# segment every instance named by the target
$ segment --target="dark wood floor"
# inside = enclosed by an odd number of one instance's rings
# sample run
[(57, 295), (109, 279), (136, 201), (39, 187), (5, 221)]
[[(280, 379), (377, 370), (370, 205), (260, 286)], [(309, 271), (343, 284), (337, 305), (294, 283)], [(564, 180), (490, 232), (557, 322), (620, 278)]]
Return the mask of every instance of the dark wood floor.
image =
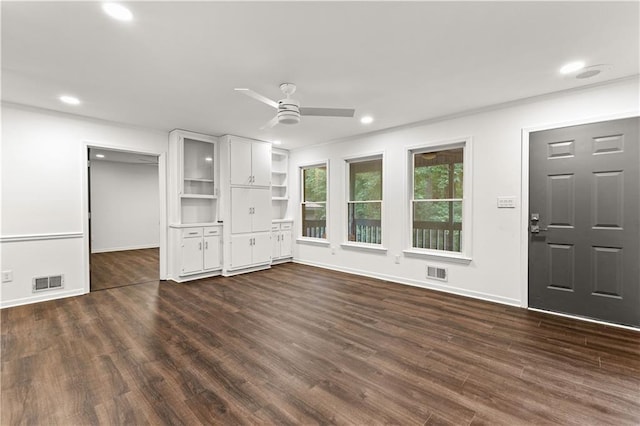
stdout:
[(156, 282), (105, 290), (78, 297), (2, 310), (1, 424), (31, 424), (288, 424), (510, 424), (638, 425), (640, 421), (640, 333), (541, 314), (521, 309), (294, 264), (283, 264), (269, 270), (228, 278), (221, 277), (184, 284)]
[(151, 248), (147, 249), (129, 250), (99, 253), (92, 253), (90, 256), (90, 287), (92, 291), (137, 284), (153, 281), (157, 282), (159, 279), (159, 248)]

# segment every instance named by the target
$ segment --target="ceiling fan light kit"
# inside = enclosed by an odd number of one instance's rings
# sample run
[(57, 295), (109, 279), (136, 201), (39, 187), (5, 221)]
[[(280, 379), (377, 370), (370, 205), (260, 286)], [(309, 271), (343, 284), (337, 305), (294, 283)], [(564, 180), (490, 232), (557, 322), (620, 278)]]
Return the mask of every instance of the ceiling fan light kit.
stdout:
[(281, 90), (287, 97), (276, 102), (247, 88), (236, 88), (235, 90), (277, 109), (276, 116), (267, 123), (261, 129), (272, 127), (278, 124), (288, 124), (286, 125), (298, 124), (301, 120), (301, 116), (349, 117), (353, 117), (355, 113), (355, 109), (340, 108), (301, 107), (299, 101), (291, 98), (291, 96), (297, 89), (296, 85), (292, 83), (283, 83), (279, 86)]

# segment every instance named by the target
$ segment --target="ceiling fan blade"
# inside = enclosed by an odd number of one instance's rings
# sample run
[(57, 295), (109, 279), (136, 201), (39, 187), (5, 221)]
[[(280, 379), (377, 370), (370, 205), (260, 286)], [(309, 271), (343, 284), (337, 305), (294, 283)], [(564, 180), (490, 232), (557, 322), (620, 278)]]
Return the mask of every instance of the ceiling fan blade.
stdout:
[(235, 88), (234, 90), (242, 93), (250, 97), (266, 104), (272, 107), (277, 109), (278, 107), (278, 103), (264, 96), (257, 93), (250, 89), (246, 88)]
[(341, 108), (329, 108), (307, 107), (299, 107), (300, 114), (304, 116), (318, 116), (341, 117), (354, 117), (355, 109)]
[(276, 115), (267, 123), (261, 127), (260, 126), (260, 130), (262, 130), (266, 128), (270, 128), (276, 126), (274, 125), (278, 124), (278, 116)]

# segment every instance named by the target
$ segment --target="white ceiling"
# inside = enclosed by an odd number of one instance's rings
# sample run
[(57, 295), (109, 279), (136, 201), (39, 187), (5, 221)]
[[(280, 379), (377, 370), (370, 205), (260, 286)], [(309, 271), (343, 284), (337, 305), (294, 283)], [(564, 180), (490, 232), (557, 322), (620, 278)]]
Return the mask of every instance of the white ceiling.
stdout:
[[(333, 140), (518, 99), (639, 74), (639, 2), (167, 2), (125, 2), (135, 16), (132, 22), (118, 22), (103, 14), (100, 2), (2, 2), (2, 100), (164, 130), (179, 128), (216, 135), (233, 134), (264, 140), (282, 140), (285, 149)], [(297, 98), (304, 106), (356, 108), (356, 118), (305, 117), (299, 125), (260, 130), (276, 111), (233, 90), (237, 87), (248, 87), (275, 100), (282, 97), (278, 87), (283, 81), (298, 84)], [(594, 78), (582, 80), (560, 76), (557, 69), (566, 62), (582, 58), (588, 65), (611, 64), (612, 69)], [(80, 106), (61, 105), (58, 96), (69, 93), (83, 100)], [(362, 125), (358, 118), (368, 113), (376, 118), (372, 125)]]

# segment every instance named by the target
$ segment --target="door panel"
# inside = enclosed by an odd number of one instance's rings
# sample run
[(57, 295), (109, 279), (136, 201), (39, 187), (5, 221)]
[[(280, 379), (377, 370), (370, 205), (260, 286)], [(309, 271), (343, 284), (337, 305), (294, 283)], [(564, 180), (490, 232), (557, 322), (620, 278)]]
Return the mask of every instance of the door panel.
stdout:
[(232, 269), (247, 266), (252, 264), (252, 235), (242, 234), (244, 235), (231, 235), (231, 256), (230, 263)]
[[(530, 219), (537, 213), (540, 218), (530, 222), (529, 257), (529, 306), (629, 325), (640, 326), (640, 150), (638, 146), (638, 132), (639, 120), (635, 118), (583, 125), (530, 133)], [(541, 232), (535, 232), (536, 225)]]
[(269, 189), (251, 189), (252, 206), (254, 209), (254, 214), (252, 214), (252, 232), (262, 232), (271, 230), (272, 221), (271, 216), (272, 211), (271, 192)]
[(283, 257), (288, 257), (292, 255), (292, 232), (289, 230), (285, 231), (281, 231), (280, 246), (280, 255)]
[(254, 241), (253, 250), (253, 255), (252, 260), (254, 264), (269, 263), (271, 260), (272, 247), (271, 244), (271, 232), (266, 232), (268, 233), (253, 234)]
[(208, 237), (204, 237), (204, 269), (215, 269), (221, 267), (220, 256), (220, 236), (210, 236)]
[(235, 140), (230, 141), (230, 181), (231, 185), (249, 185), (250, 183), (252, 155), (252, 143), (247, 141)]
[(272, 259), (276, 259), (280, 257), (280, 231), (272, 231), (271, 235), (272, 249)]
[(249, 188), (231, 188), (231, 210), (233, 217), (231, 221), (231, 233), (235, 234), (240, 233), (247, 233), (252, 231), (253, 206), (252, 193), (253, 190)]
[(196, 238), (184, 238), (182, 241), (182, 260), (181, 264), (182, 268), (182, 274), (184, 274), (201, 271), (203, 266), (202, 241), (201, 236)]
[(264, 186), (270, 186), (271, 182), (271, 146), (266, 143), (253, 143), (252, 148), (252, 174), (254, 177), (253, 185)]

